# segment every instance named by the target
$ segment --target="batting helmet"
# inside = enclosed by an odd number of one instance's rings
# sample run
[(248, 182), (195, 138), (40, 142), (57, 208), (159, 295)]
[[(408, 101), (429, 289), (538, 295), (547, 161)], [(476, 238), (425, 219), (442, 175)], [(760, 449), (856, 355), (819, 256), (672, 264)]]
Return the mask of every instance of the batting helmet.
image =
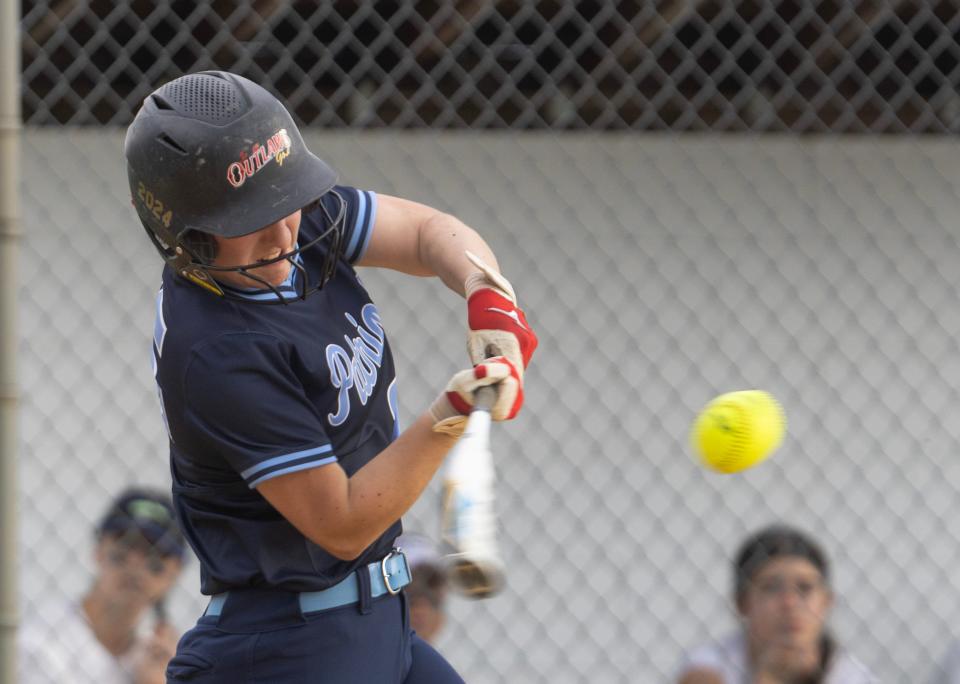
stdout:
[[(305, 276), (300, 279), (301, 297), (320, 288), (333, 271), (345, 212), (342, 198), (334, 192), (340, 211), (329, 212), (325, 202), (318, 203), (327, 215), (327, 230), (317, 238), (269, 261), (230, 267), (214, 266), (215, 242), (211, 236), (236, 237), (252, 233), (320, 200), (337, 182), (337, 172), (308, 150), (292, 118), (283, 105), (265, 89), (249, 80), (227, 72), (209, 71), (181, 76), (149, 94), (126, 133), (125, 152), (132, 200), (143, 227), (166, 263), (181, 275), (221, 295), (229, 295), (212, 276), (212, 272), (235, 271), (273, 287), (247, 270), (285, 259)], [(328, 257), (317, 281), (309, 284), (297, 254), (326, 241)]]

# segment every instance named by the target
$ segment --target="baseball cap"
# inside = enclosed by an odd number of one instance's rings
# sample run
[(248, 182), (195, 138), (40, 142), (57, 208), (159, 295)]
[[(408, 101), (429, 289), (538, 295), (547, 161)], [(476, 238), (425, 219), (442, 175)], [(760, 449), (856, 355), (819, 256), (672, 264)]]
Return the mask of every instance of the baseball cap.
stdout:
[(182, 558), (185, 551), (185, 542), (177, 522), (171, 500), (167, 495), (158, 490), (137, 487), (125, 490), (115, 499), (97, 527), (98, 538), (108, 534), (122, 534), (133, 531), (138, 532), (163, 555)]

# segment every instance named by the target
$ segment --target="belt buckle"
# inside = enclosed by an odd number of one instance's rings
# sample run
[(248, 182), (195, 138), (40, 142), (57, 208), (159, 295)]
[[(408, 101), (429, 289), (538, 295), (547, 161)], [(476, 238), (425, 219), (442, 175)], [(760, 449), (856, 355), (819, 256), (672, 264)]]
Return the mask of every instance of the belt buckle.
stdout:
[(402, 590), (402, 586), (395, 589), (391, 586), (389, 572), (387, 568), (387, 563), (391, 557), (397, 555), (401, 556), (406, 563), (406, 558), (401, 548), (395, 547), (380, 561), (380, 567), (386, 590), (389, 595), (396, 595)]

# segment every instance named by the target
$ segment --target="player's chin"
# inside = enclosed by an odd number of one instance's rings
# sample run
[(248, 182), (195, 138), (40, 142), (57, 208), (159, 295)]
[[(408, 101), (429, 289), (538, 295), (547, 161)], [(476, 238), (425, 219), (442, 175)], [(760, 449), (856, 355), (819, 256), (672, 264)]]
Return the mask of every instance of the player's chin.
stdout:
[(773, 641), (780, 648), (787, 651), (804, 650), (808, 648), (818, 640), (817, 634), (811, 633), (809, 629), (793, 626), (783, 626), (778, 631)]
[(268, 283), (273, 286), (280, 286), (286, 281), (290, 274), (292, 267), (288, 261), (284, 260), (260, 267), (249, 269), (249, 273), (257, 278), (247, 278), (251, 286), (256, 287), (262, 287), (264, 282)]

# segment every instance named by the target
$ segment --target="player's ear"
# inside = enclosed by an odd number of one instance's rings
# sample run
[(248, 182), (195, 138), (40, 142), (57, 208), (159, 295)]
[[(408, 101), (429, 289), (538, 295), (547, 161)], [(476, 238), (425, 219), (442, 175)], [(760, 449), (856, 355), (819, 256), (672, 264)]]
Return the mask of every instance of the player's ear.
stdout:
[(93, 558), (96, 568), (103, 568), (107, 561), (107, 544), (104, 536), (101, 535), (95, 538), (95, 543), (93, 547)]
[(212, 263), (216, 257), (217, 251), (217, 243), (214, 236), (194, 230), (186, 231), (182, 241), (192, 255), (198, 258), (205, 263)]
[(184, 561), (179, 558), (172, 559), (171, 570), (172, 580), (175, 582), (182, 572), (184, 567)]
[(735, 599), (735, 604), (739, 618), (746, 618), (747, 616), (749, 606), (748, 605), (749, 602), (748, 597), (748, 591), (743, 591), (738, 594)]

